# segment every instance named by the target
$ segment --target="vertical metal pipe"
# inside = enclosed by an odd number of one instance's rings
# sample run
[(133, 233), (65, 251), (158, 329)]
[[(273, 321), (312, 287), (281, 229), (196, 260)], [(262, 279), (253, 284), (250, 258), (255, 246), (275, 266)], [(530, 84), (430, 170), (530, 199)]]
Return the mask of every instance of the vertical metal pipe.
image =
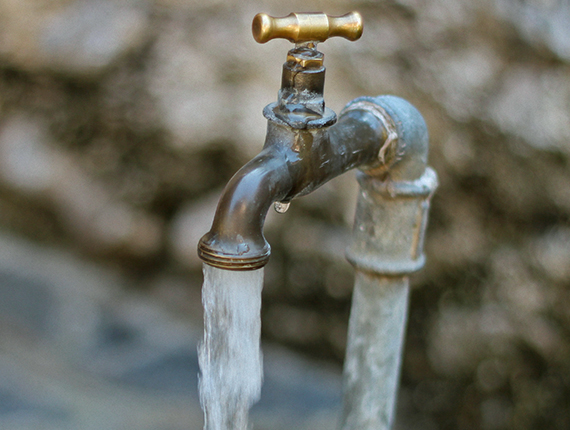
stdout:
[(430, 199), (437, 186), (437, 177), (434, 171), (426, 166), (428, 144), (427, 129), (422, 117), (413, 106), (401, 99), (390, 96), (364, 99), (380, 106), (394, 125), (398, 148), (397, 161), (378, 175), (359, 172), (360, 192), (357, 205), (351, 246), (347, 250), (347, 258), (356, 267), (356, 280), (350, 317), (347, 350), (344, 369), (343, 408), (340, 424), (341, 430), (390, 430), (393, 424), (407, 315), (409, 288), (408, 275), (420, 269), (424, 264), (423, 244)]
[(349, 327), (344, 380), (344, 408), (341, 425), (343, 430), (382, 430), (391, 428), (393, 419), (405, 328), (407, 317), (409, 282), (407, 277), (385, 277), (357, 271)]

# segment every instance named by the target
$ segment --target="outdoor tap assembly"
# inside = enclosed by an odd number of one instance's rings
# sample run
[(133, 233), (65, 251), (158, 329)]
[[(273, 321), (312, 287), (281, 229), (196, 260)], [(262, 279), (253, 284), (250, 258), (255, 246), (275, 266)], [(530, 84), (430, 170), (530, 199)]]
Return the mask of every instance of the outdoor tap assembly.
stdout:
[(318, 44), (336, 35), (354, 41), (362, 35), (362, 18), (358, 12), (353, 12), (340, 17), (331, 17), (323, 13), (293, 13), (281, 19), (258, 13), (253, 22), (253, 34), (256, 41), (263, 43), (275, 38), (283, 38), (295, 43), (295, 47), (288, 52), (277, 101), (266, 106), (263, 112), (268, 121), (266, 140), (262, 151), (240, 169), (228, 183), (220, 199), (211, 230), (198, 242), (199, 257), (209, 265), (228, 270), (253, 270), (263, 267), (270, 258), (270, 247), (263, 234), (264, 221), (270, 205), (285, 209), (292, 199), (309, 193), (333, 178), (357, 167), (360, 186), (352, 240), (346, 256), (356, 269), (356, 281), (351, 314), (344, 374), (344, 406), (341, 422), (342, 430), (389, 430), (392, 425), (406, 319), (409, 286), (408, 275), (420, 269), (424, 263), (423, 244), (430, 199), (437, 186), (437, 175), (427, 166), (428, 146), (427, 127), (421, 115), (411, 104), (395, 96), (361, 97), (349, 102), (338, 116), (326, 106), (323, 95), (325, 78), (324, 55), (316, 49)]

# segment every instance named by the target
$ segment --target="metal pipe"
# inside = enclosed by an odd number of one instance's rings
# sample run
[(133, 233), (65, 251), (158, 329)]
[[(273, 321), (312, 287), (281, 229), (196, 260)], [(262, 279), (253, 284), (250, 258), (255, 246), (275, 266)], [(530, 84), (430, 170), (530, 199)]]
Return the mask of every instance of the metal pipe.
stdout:
[(340, 424), (342, 429), (384, 430), (392, 428), (393, 417), (396, 401), (400, 366), (403, 347), (403, 333), (407, 318), (409, 282), (407, 277), (385, 277), (358, 271), (355, 280), (348, 334), (347, 351), (344, 367), (343, 409)]
[(340, 424), (341, 430), (390, 430), (393, 424), (408, 304), (409, 284), (408, 275), (420, 269), (424, 264), (423, 244), (430, 199), (437, 186), (437, 177), (434, 171), (426, 166), (428, 146), (427, 127), (419, 112), (406, 101), (392, 96), (385, 96), (367, 100), (380, 106), (392, 118), (398, 155), (393, 159), (393, 164), (384, 171), (378, 169), (359, 173), (360, 190), (354, 223), (352, 243), (347, 251), (347, 257), (357, 270), (349, 325), (347, 349), (344, 369), (343, 408)]

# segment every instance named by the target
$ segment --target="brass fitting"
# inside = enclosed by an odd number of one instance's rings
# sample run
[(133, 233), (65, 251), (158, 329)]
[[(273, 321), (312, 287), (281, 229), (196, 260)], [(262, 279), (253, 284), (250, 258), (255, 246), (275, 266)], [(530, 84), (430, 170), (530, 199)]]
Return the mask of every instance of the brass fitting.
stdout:
[(355, 41), (361, 37), (363, 29), (362, 18), (358, 12), (351, 12), (342, 16), (335, 17), (322, 13), (292, 13), (285, 17), (275, 18), (263, 13), (257, 14), (253, 20), (252, 29), (255, 40), (259, 43), (265, 43), (275, 38), (285, 38), (293, 43), (316, 42), (323, 42), (329, 38), (337, 36), (345, 38), (351, 41)]
[(293, 50), (288, 51), (287, 58), (287, 63), (289, 63), (294, 66), (297, 65), (303, 69), (317, 69), (323, 67), (324, 59), (324, 55), (320, 52), (314, 49), (304, 48), (298, 48)]

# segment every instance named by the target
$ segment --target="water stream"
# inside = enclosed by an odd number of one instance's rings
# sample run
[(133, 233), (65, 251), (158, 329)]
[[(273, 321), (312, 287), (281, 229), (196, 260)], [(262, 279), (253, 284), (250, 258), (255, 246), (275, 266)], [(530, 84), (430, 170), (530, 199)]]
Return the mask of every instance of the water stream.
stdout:
[(204, 309), (204, 338), (198, 349), (198, 357), (201, 370), (199, 380), (200, 400), (204, 414), (204, 430), (248, 430), (248, 416), (250, 407), (259, 399), (263, 376), (260, 336), (261, 323), (260, 316), (263, 269), (252, 271), (227, 271), (203, 264), (204, 280), (202, 295)]

